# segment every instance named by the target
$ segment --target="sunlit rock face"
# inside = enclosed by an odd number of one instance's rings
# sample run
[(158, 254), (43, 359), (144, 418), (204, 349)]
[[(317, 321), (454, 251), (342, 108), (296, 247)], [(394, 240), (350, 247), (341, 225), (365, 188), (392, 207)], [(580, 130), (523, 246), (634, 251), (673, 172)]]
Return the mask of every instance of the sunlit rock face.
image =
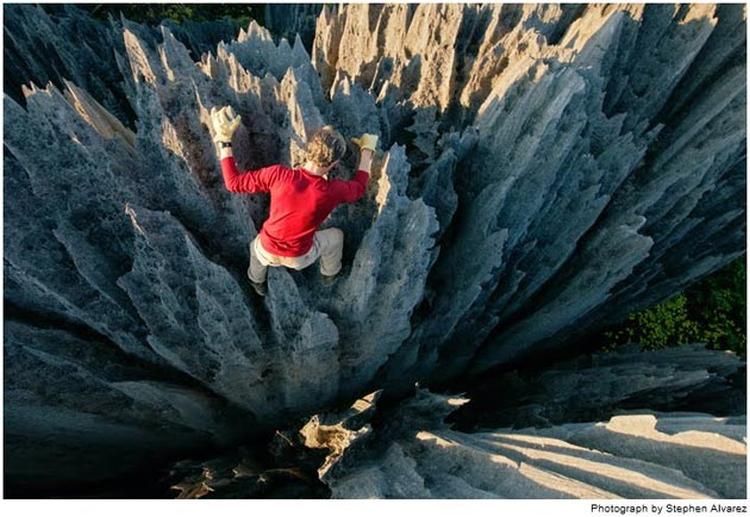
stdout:
[(385, 424), (376, 429), (348, 414), (315, 416), (300, 432), (309, 447), (329, 450), (329, 454), (319, 471), (320, 478), (329, 486), (334, 498), (573, 498), (599, 499), (620, 498), (745, 498), (746, 488), (746, 422), (744, 416), (719, 418), (703, 413), (660, 413), (640, 410), (612, 417), (604, 422), (572, 423), (543, 428), (495, 429), (468, 434), (451, 429), (442, 422), (443, 417), (465, 403), (467, 399), (434, 395), (425, 390), (406, 400), (389, 414)]
[[(370, 498), (744, 498), (746, 493), (746, 419), (744, 413), (744, 386), (730, 386), (744, 365), (735, 354), (707, 350), (695, 344), (681, 348), (636, 353), (626, 350), (599, 354), (573, 362), (554, 365), (537, 378), (527, 376), (522, 387), (519, 373), (499, 378), (505, 385), (490, 387), (507, 407), (490, 412), (463, 394), (439, 395), (420, 388), (394, 405), (382, 403), (382, 390), (367, 395), (344, 407), (313, 415), (305, 424), (277, 433), (265, 448), (272, 465), (258, 461), (256, 454), (240, 448), (206, 460), (184, 460), (171, 467), (172, 489), (178, 497), (203, 498), (249, 496), (278, 488), (278, 477), (294, 475), (286, 490), (306, 490), (307, 497)], [(716, 395), (723, 390), (723, 399), (743, 398), (742, 403), (721, 417), (693, 411), (679, 411), (682, 403)], [(317, 477), (320, 487), (311, 481)]]
[[(278, 41), (255, 22), (231, 39), (200, 24), (155, 30), (123, 19), (100, 23), (71, 8), (51, 18), (31, 6), (5, 6), (6, 66), (4, 133), (5, 424), (7, 475), (30, 483), (48, 481), (62, 471), (74, 482), (116, 475), (94, 449), (111, 451), (123, 471), (156, 457), (180, 455), (189, 447), (228, 443), (380, 388), (402, 389), (475, 374), (528, 357), (543, 359), (548, 350), (571, 350), (581, 336), (675, 292), (744, 252), (745, 127), (745, 13), (742, 5), (653, 6), (353, 5), (319, 13), (311, 54), (299, 39)], [(302, 272), (271, 269), (268, 296), (260, 300), (247, 286), (248, 244), (266, 217), (268, 197), (231, 195), (224, 189), (208, 125), (210, 108), (229, 104), (243, 117), (233, 145), (240, 168), (299, 163), (306, 138), (320, 125), (331, 122), (348, 138), (367, 131), (382, 137), (367, 195), (355, 205), (340, 207), (325, 224), (345, 230), (345, 266), (334, 286), (322, 286), (315, 267)], [(354, 145), (336, 175), (350, 178), (357, 163)]]

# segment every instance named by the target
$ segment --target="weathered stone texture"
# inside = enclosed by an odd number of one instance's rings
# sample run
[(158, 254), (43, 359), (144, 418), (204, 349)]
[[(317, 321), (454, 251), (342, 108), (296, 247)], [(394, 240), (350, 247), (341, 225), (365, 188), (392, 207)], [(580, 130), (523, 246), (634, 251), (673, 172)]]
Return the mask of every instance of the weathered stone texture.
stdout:
[(367, 423), (340, 417), (340, 421), (321, 424), (326, 415), (315, 416), (300, 431), (309, 447), (328, 449), (329, 454), (320, 477), (331, 488), (333, 498), (575, 498), (598, 499), (621, 498), (744, 498), (746, 482), (746, 424), (744, 416), (719, 418), (703, 413), (662, 413), (637, 411), (612, 417), (606, 422), (566, 424), (545, 428), (497, 429), (468, 434), (452, 430), (442, 422), (444, 416), (468, 401), (459, 397), (437, 396), (424, 390), (388, 413), (387, 423), (374, 430)]
[[(166, 420), (189, 430), (165, 447), (217, 442), (218, 431), (192, 429), (196, 415), (163, 417), (163, 407), (178, 403), (208, 411), (213, 403), (228, 404), (248, 421), (243, 432), (265, 429), (383, 387), (403, 389), (481, 372), (550, 350), (571, 349), (577, 338), (674, 293), (739, 256), (745, 247), (746, 40), (743, 5), (459, 5), (355, 4), (320, 11), (310, 56), (299, 37), (281, 40), (253, 21), (232, 40), (228, 24), (145, 27), (124, 19), (96, 22), (70, 6), (51, 17), (35, 6), (5, 6), (4, 165), (5, 188), (4, 259), (6, 317), (10, 334), (23, 332), (24, 346), (6, 346), (6, 382), (51, 383), (56, 391), (40, 390), (32, 407), (24, 403), (23, 390), (6, 392), (6, 436), (23, 437), (24, 447), (10, 448), (9, 461), (28, 470), (45, 469), (43, 452), (27, 461), (22, 454), (40, 440), (59, 447), (70, 425), (88, 427), (80, 442), (106, 435), (109, 418), (131, 427), (115, 441), (146, 452), (164, 440), (154, 429)], [(224, 190), (209, 127), (209, 109), (229, 104), (243, 117), (233, 145), (242, 169), (275, 163), (298, 164), (308, 135), (323, 123), (334, 123), (348, 139), (367, 130), (382, 137), (365, 199), (335, 211), (327, 223), (345, 231), (345, 266), (334, 286), (323, 286), (316, 271), (271, 270), (268, 297), (256, 298), (246, 281), (248, 246), (266, 216), (267, 196), (237, 196)], [(68, 341), (91, 347), (86, 374), (67, 385), (58, 380)], [(138, 361), (147, 366), (119, 382), (116, 401), (98, 354), (109, 362)], [(357, 164), (354, 144), (335, 175), (350, 178)], [(47, 434), (28, 422), (55, 420), (68, 410), (71, 418)], [(306, 24), (310, 13), (290, 7), (289, 31)], [(128, 417), (127, 396), (144, 408), (137, 423)], [(37, 354), (28, 352), (44, 339), (61, 342)], [(181, 388), (147, 381), (146, 369)], [(83, 392), (97, 410), (84, 419)], [(26, 355), (36, 369), (34, 379), (25, 375)], [(236, 425), (219, 414), (216, 428)], [(410, 463), (394, 450), (389, 461)], [(466, 486), (452, 479), (454, 493)]]

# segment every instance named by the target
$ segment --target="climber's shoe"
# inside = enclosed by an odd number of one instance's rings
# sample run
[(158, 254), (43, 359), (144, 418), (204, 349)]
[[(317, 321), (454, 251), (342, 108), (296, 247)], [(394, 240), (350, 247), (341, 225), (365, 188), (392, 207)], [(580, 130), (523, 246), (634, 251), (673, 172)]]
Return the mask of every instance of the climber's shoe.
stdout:
[(323, 287), (329, 287), (335, 284), (336, 280), (338, 277), (338, 275), (321, 275), (321, 283)]
[(250, 282), (251, 285), (255, 291), (259, 296), (263, 297), (265, 296), (267, 292), (266, 283), (258, 283), (251, 281)]
[(261, 283), (257, 283), (252, 280), (251, 272), (251, 268), (248, 266), (247, 272), (247, 276), (250, 283), (253, 288), (258, 295), (262, 297), (265, 296), (267, 291), (265, 282)]

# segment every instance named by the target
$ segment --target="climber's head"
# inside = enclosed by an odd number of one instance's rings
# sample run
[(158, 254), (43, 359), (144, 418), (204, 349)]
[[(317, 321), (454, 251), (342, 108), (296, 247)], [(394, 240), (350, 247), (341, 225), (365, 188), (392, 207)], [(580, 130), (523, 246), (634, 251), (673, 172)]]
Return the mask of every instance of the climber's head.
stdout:
[(333, 168), (344, 155), (347, 148), (345, 139), (339, 132), (330, 125), (326, 125), (317, 129), (307, 143), (305, 150), (305, 159), (311, 165), (314, 172), (320, 175), (325, 175)]

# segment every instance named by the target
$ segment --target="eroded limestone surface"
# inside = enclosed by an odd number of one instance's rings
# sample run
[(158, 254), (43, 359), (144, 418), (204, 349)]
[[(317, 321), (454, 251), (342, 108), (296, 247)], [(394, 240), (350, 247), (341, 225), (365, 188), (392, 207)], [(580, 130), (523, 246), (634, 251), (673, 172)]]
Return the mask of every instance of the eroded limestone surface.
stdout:
[[(746, 481), (746, 422), (744, 416), (717, 418), (704, 413), (635, 413), (615, 416), (604, 422), (564, 424), (547, 428), (499, 429), (474, 433), (464, 433), (453, 430), (442, 422), (443, 417), (468, 400), (420, 391), (388, 415), (387, 423), (374, 431), (367, 425), (360, 427), (349, 425), (349, 439), (343, 452), (341, 440), (331, 439), (328, 456), (320, 475), (336, 498), (657, 498), (744, 498)], [(300, 432), (306, 438), (322, 427), (317, 414)], [(343, 418), (336, 426), (347, 427), (348, 420)]]
[[(51, 17), (35, 6), (4, 6), (5, 35), (4, 160), (5, 397), (6, 475), (32, 483), (60, 471), (79, 481), (109, 475), (109, 463), (79, 462), (82, 451), (120, 447), (123, 471), (150, 457), (155, 449), (169, 454), (279, 425), (381, 388), (403, 388), (487, 371), (493, 366), (571, 346), (582, 335), (674, 293), (740, 255), (744, 251), (746, 104), (745, 10), (742, 5), (529, 6), (507, 5), (361, 5), (321, 10), (310, 54), (299, 38), (277, 40), (255, 21), (232, 38), (223, 37), (226, 26), (145, 27), (123, 19), (97, 23), (72, 6)], [(338, 209), (327, 223), (345, 230), (345, 265), (334, 287), (322, 286), (315, 267), (303, 272), (270, 271), (268, 297), (259, 300), (246, 285), (247, 246), (266, 216), (267, 197), (230, 195), (223, 187), (208, 125), (210, 108), (228, 104), (243, 117), (233, 145), (240, 168), (298, 162), (307, 136), (319, 125), (332, 122), (348, 138), (366, 131), (379, 134), (382, 140), (365, 200)], [(337, 174), (350, 178), (355, 166), (354, 145)]]
[[(209, 460), (177, 463), (172, 471), (179, 475), (173, 487), (183, 497), (250, 496), (258, 491), (257, 477), (294, 468), (299, 474), (299, 481), (311, 485), (309, 478), (316, 474), (334, 498), (667, 498), (744, 498), (746, 482), (746, 420), (744, 416), (716, 417), (705, 413), (638, 410), (625, 411), (600, 421), (531, 427), (486, 429), (471, 433), (457, 431), (444, 421), (469, 401), (461, 395), (446, 396), (419, 389), (395, 406), (379, 407), (380, 392), (374, 392), (354, 402), (349, 408), (314, 415), (298, 429), (278, 432), (267, 449), (278, 467), (262, 469), (248, 452), (240, 449)], [(320, 488), (309, 496), (322, 496)]]

